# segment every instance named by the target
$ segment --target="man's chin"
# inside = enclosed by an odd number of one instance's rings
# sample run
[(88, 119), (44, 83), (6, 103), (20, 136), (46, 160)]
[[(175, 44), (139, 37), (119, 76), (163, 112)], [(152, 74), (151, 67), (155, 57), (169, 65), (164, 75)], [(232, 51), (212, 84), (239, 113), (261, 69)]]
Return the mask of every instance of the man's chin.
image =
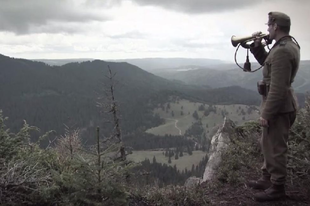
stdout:
[(271, 41), (274, 40), (274, 35), (270, 35), (269, 33), (269, 38)]

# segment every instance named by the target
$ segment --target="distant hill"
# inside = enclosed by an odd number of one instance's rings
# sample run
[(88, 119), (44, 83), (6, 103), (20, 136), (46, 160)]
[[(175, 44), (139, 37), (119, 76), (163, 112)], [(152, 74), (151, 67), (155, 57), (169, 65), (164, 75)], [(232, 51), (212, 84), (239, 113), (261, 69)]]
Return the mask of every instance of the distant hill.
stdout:
[(80, 63), (86, 61), (91, 61), (95, 59), (85, 58), (78, 58), (76, 59), (31, 59), (34, 61), (42, 62), (47, 64), (51, 66), (60, 66), (70, 63), (76, 63), (76, 62)]
[[(223, 65), (223, 69), (221, 70), (215, 67), (207, 67), (189, 66), (173, 68), (168, 69), (164, 70), (159, 70), (153, 71), (154, 74), (168, 79), (175, 80), (179, 80), (185, 83), (190, 84), (210, 86), (210, 87), (215, 88), (234, 86), (238, 86), (256, 91), (256, 82), (262, 79), (262, 69), (257, 71), (253, 73), (244, 72), (234, 64), (227, 65)], [(300, 68), (298, 73), (293, 84), (294, 89), (298, 92), (303, 93), (310, 91), (310, 61), (301, 61)], [(259, 64), (252, 64), (252, 70), (259, 68)], [(232, 69), (226, 69), (230, 67)]]
[(208, 67), (209, 66), (213, 66), (225, 64), (225, 62), (221, 60), (200, 58), (142, 58), (140, 59), (129, 59), (115, 60), (111, 60), (109, 61), (123, 62), (127, 62), (131, 64), (135, 65), (147, 71), (151, 71), (159, 69), (166, 69), (178, 67), (191, 65)]
[[(209, 59), (187, 58), (142, 58), (138, 59), (108, 59), (103, 61), (114, 62), (126, 62), (130, 64), (134, 65), (146, 71), (151, 71), (159, 69), (163, 69), (172, 68), (191, 65), (208, 67), (206, 66), (214, 66), (221, 65), (225, 64), (225, 62), (220, 60), (213, 59)], [(68, 63), (76, 62), (91, 61), (95, 59), (86, 59), (80, 58), (82, 59), (32, 59), (35, 61), (40, 61), (52, 66), (61, 66)], [(220, 68), (222, 67), (217, 67)]]

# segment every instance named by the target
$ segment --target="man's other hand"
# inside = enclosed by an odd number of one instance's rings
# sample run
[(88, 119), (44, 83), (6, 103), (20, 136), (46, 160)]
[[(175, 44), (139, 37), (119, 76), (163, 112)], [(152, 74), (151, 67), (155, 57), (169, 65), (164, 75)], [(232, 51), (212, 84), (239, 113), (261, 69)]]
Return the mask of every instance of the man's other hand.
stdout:
[(252, 37), (255, 37), (254, 42), (254, 46), (257, 47), (261, 45), (262, 37), (261, 36), (262, 32), (260, 31), (256, 31), (258, 32), (254, 32), (252, 35)]

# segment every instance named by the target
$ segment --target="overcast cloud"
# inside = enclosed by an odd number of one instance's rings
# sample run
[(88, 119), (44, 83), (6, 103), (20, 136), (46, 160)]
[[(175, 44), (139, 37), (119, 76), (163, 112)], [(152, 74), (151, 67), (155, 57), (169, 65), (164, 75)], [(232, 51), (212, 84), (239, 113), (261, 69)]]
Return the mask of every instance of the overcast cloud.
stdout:
[(244, 7), (248, 7), (263, 2), (260, 0), (207, 0), (132, 0), (135, 2), (141, 5), (150, 5), (162, 7), (162, 8), (174, 10), (193, 14), (209, 12), (213, 13), (216, 12), (220, 12), (228, 10), (240, 9)]
[[(17, 34), (22, 34), (36, 32), (49, 32), (54, 33), (58, 30), (59, 31), (66, 31), (71, 32), (75, 29), (69, 27), (69, 28), (58, 26), (54, 28), (53, 22), (61, 23), (64, 22), (66, 23), (77, 22), (83, 23), (91, 21), (102, 21), (107, 19), (107, 17), (94, 12), (86, 8), (82, 8), (81, 4), (77, 4), (78, 1), (62, 0), (24, 0), (0, 0), (0, 31), (8, 31), (13, 32)], [(48, 29), (46, 25), (50, 26)], [(39, 26), (42, 29), (38, 29)]]
[[(219, 59), (232, 62), (235, 50), (230, 41), (232, 35), (241, 36), (250, 35), (256, 31), (267, 32), (266, 22), (270, 11), (281, 11), (287, 13), (292, 19), (291, 35), (295, 37), (301, 46), (301, 59), (310, 59), (310, 44), (309, 37), (310, 29), (307, 25), (310, 15), (308, 9), (310, 5), (310, 0), (182, 0), (22, 0), (0, 0), (0, 54), (20, 58), (36, 59), (43, 58), (51, 59), (80, 58), (115, 59), (158, 57), (208, 58)], [(246, 50), (240, 50), (238, 54), (239, 61), (244, 61)]]
[[(79, 29), (71, 27), (61, 26), (54, 25), (63, 22), (68, 23), (72, 22), (79, 23), (86, 23), (92, 21), (104, 21), (109, 19), (104, 13), (107, 13), (107, 9), (119, 6), (122, 2), (126, 2), (126, 0), (89, 0), (83, 1), (75, 0), (54, 0), (50, 1), (42, 0), (28, 0), (24, 1), (16, 0), (0, 0), (0, 30), (13, 32), (17, 34), (34, 33), (45, 32), (49, 33), (64, 32), (72, 33), (82, 31)], [(262, 2), (261, 0), (256, 1), (242, 0), (189, 0), (133, 0), (131, 1), (143, 6), (157, 6), (169, 10), (175, 10), (175, 11), (195, 14), (204, 13), (212, 13), (226, 11), (239, 10), (244, 7), (249, 7)]]

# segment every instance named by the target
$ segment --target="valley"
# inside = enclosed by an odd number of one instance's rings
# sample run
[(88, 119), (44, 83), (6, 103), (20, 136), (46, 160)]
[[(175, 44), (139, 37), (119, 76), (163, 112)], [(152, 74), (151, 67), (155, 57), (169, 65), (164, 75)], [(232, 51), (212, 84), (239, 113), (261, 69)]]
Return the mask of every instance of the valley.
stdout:
[[(194, 102), (184, 99), (179, 99), (176, 97), (171, 97), (167, 103), (161, 105), (153, 110), (154, 115), (158, 115), (166, 121), (163, 124), (146, 130), (146, 132), (157, 136), (179, 135), (195, 142), (195, 145), (201, 145), (203, 140), (202, 136), (205, 136), (208, 141), (210, 141), (212, 137), (217, 131), (219, 127), (223, 122), (225, 116), (234, 121), (237, 125), (241, 125), (245, 122), (250, 121), (256, 121), (259, 117), (258, 110), (258, 106), (251, 106), (239, 104), (225, 105), (211, 105)], [(170, 163), (168, 162), (169, 158), (163, 154), (167, 148), (159, 148), (151, 150), (134, 150), (133, 153), (128, 156), (129, 159), (136, 162), (140, 162), (146, 159), (152, 161), (155, 156), (157, 163), (167, 164), (171, 166), (175, 165), (177, 169), (181, 171), (186, 169), (190, 170), (194, 164), (195, 168), (207, 153), (206, 151), (202, 151), (201, 147), (197, 146), (190, 156), (188, 152), (184, 152), (184, 156), (178, 158), (172, 157)], [(200, 128), (193, 129), (196, 125)], [(176, 148), (168, 148), (172, 150)]]
[[(146, 132), (151, 133), (155, 135), (179, 135), (181, 130), (181, 134), (184, 134), (194, 122), (201, 121), (204, 126), (204, 129), (207, 134), (211, 132), (212, 128), (222, 123), (225, 116), (231, 119), (237, 124), (241, 124), (244, 122), (251, 120), (255, 120), (259, 118), (258, 110), (258, 106), (251, 106), (238, 104), (228, 105), (211, 105), (188, 101), (183, 99), (176, 102), (172, 102), (164, 104), (161, 108), (156, 108), (153, 112), (166, 120), (165, 123), (156, 127), (148, 129)], [(197, 116), (196, 118), (192, 115), (197, 112)]]

